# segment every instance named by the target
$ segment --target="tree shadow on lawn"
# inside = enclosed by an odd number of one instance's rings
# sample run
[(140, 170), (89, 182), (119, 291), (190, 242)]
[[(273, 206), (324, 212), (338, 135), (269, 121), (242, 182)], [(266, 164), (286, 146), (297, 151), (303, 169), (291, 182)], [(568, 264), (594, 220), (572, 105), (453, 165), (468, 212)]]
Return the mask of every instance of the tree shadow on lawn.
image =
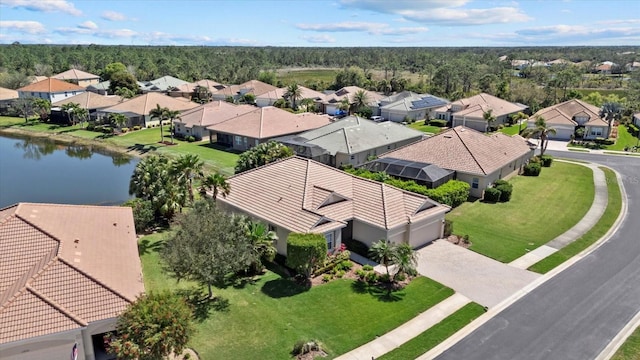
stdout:
[(158, 241), (151, 243), (151, 241), (147, 239), (142, 239), (138, 244), (138, 251), (140, 256), (145, 255), (151, 252), (158, 252), (163, 248), (164, 244), (164, 240)]
[(186, 302), (192, 306), (194, 319), (199, 322), (203, 322), (209, 318), (211, 311), (225, 312), (229, 310), (229, 300), (219, 296), (213, 298), (209, 298), (207, 293), (198, 288), (191, 288), (185, 289), (176, 290), (176, 294), (185, 298)]
[(137, 144), (126, 147), (128, 152), (134, 151), (137, 152), (141, 154), (144, 154), (150, 151), (156, 151), (158, 147), (153, 145), (147, 144)]
[(361, 294), (365, 294), (367, 293), (376, 298), (380, 301), (385, 302), (396, 302), (402, 300), (406, 295), (403, 289), (397, 289), (391, 284), (369, 284), (363, 281), (355, 280), (351, 285), (352, 290), (356, 293)]
[(289, 297), (294, 296), (300, 294), (309, 290), (309, 287), (302, 286), (293, 281), (286, 278), (278, 278), (280, 279), (271, 280), (267, 282), (262, 286), (261, 291), (268, 296), (272, 298), (278, 298)]

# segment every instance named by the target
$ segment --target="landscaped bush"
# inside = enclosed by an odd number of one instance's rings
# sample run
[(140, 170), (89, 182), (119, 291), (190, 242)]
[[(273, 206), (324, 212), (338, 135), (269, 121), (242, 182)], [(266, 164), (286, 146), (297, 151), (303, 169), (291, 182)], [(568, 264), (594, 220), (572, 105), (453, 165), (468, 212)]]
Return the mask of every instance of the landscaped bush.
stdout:
[(362, 269), (357, 269), (355, 272), (355, 273), (358, 277), (360, 280), (364, 280), (367, 273), (367, 272)]
[(525, 166), (523, 170), (523, 174), (526, 176), (539, 176), (539, 175), (541, 171), (541, 163), (531, 162)]
[(373, 266), (369, 265), (363, 265), (362, 270), (367, 271), (371, 271), (373, 270)]
[(142, 128), (138, 125), (134, 126), (133, 125), (133, 130), (136, 131), (140, 130)]
[(511, 198), (511, 197), (513, 190), (513, 186), (509, 183), (505, 181), (504, 183), (497, 184), (497, 182), (496, 181), (495, 189), (496, 189), (501, 192), (500, 193), (499, 201), (502, 202), (508, 202)]
[(549, 167), (551, 166), (553, 161), (553, 157), (549, 155), (545, 155), (540, 158), (542, 166), (545, 167)]
[(122, 134), (123, 133), (127, 133), (129, 130), (130, 129), (125, 127), (121, 129)]
[(102, 132), (106, 134), (110, 134), (113, 133), (113, 129), (112, 128), (108, 126), (105, 126), (102, 128)]
[(147, 200), (137, 198), (126, 201), (122, 206), (131, 207), (133, 212), (134, 224), (136, 232), (140, 233), (145, 231), (151, 228), (155, 223), (155, 213), (152, 202)]
[(365, 257), (369, 256), (368, 255), (369, 249), (367, 245), (357, 240), (353, 239), (344, 239), (343, 238), (342, 243), (346, 245), (346, 248), (350, 251)]
[(433, 120), (429, 120), (429, 125), (439, 127), (446, 127), (447, 123), (447, 121), (445, 120), (431, 119)]
[(631, 122), (628, 126), (628, 130), (630, 134), (637, 137), (640, 132), (640, 128), (634, 124), (631, 124)]
[(89, 131), (95, 131), (96, 125), (92, 123), (91, 123), (87, 125), (86, 130)]
[(365, 281), (370, 284), (376, 283), (378, 280), (378, 275), (373, 271), (371, 271), (367, 273), (365, 277)]
[(186, 139), (188, 142), (193, 142), (195, 141), (195, 137), (193, 136), (187, 136)]
[(304, 355), (305, 354), (316, 351), (322, 351), (321, 347), (319, 342), (314, 340), (308, 341), (301, 341), (303, 340), (296, 342), (291, 353), (294, 356)]
[(296, 270), (301, 274), (309, 278), (312, 273), (314, 268), (324, 263), (327, 255), (327, 245), (325, 237), (321, 234), (312, 234), (290, 233), (287, 239), (287, 254), (286, 265), (291, 268)]
[(448, 237), (452, 235), (453, 231), (453, 222), (450, 220), (445, 219), (443, 235), (444, 237)]
[(484, 200), (487, 202), (492, 202), (494, 203), (500, 201), (501, 191), (496, 188), (492, 187), (488, 188), (484, 191)]
[(446, 183), (434, 189), (428, 189), (427, 196), (436, 201), (450, 206), (454, 208), (464, 203), (468, 199), (470, 191), (470, 185), (465, 182), (457, 180), (451, 180)]
[(338, 263), (335, 267), (338, 271), (346, 271), (350, 270), (353, 266), (353, 263), (349, 260), (342, 260), (342, 261)]
[(615, 141), (614, 139), (597, 137), (594, 141), (595, 141), (596, 144), (607, 145), (611, 145), (615, 143)]

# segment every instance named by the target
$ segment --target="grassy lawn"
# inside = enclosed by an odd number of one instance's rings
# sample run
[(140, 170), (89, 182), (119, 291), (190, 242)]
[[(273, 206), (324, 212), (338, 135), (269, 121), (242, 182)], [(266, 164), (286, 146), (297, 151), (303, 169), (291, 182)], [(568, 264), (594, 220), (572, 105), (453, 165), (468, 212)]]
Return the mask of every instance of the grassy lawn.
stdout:
[[(453, 290), (426, 278), (417, 278), (404, 289), (394, 294), (392, 300), (372, 289), (363, 289), (350, 280), (338, 280), (315, 287), (307, 291), (273, 272), (269, 271), (256, 281), (242, 286), (214, 290), (215, 294), (224, 300), (218, 301), (219, 309), (210, 311), (208, 318), (196, 323), (197, 333), (190, 344), (200, 355), (202, 359), (287, 359), (295, 341), (316, 339), (323, 343), (330, 359), (355, 348), (395, 328), (453, 294)], [(158, 251), (167, 232), (144, 237), (139, 241), (146, 291), (165, 289), (188, 288), (194, 285), (184, 282), (177, 284), (162, 272)]]
[(608, 201), (607, 206), (603, 215), (597, 223), (586, 233), (580, 238), (553, 254), (531, 266), (529, 270), (543, 274), (551, 270), (570, 258), (581, 252), (602, 237), (609, 230), (616, 220), (620, 213), (622, 204), (621, 193), (615, 173), (609, 169), (601, 167), (605, 174), (608, 192)]
[(296, 83), (303, 84), (307, 82), (318, 82), (322, 81), (330, 84), (334, 82), (337, 74), (341, 69), (282, 69), (277, 71), (277, 79), (281, 81), (285, 84)]
[(20, 124), (24, 124), (25, 122), (24, 118), (18, 117), (0, 116), (0, 128), (9, 127)]
[(466, 305), (439, 323), (428, 329), (416, 337), (401, 346), (386, 354), (378, 358), (378, 360), (397, 360), (414, 359), (430, 350), (478, 317), (485, 312), (484, 308), (480, 305), (476, 303), (471, 303)]
[(626, 126), (620, 125), (618, 128), (618, 138), (615, 144), (606, 146), (605, 147), (607, 150), (624, 151), (625, 147), (632, 147), (638, 145), (638, 138), (634, 137), (628, 130)]
[(464, 204), (449, 213), (446, 218), (453, 221), (454, 233), (461, 235), (469, 234), (472, 245), (470, 249), (505, 263), (510, 262), (530, 251), (550, 241), (576, 224), (588, 211), (594, 199), (594, 186), (592, 172), (589, 168), (580, 165), (554, 162), (551, 168), (543, 168), (539, 177), (518, 176), (510, 180), (514, 188), (512, 198), (509, 202), (492, 204), (479, 201)]
[(519, 134), (520, 129), (526, 129), (527, 124), (526, 123), (524, 121), (522, 125), (518, 125), (506, 126), (498, 131), (508, 135), (514, 135)]
[(640, 328), (639, 326), (618, 350), (610, 360), (640, 360)]
[(441, 127), (433, 126), (426, 124), (425, 126), (425, 122), (424, 120), (420, 120), (415, 122), (408, 125), (411, 128), (427, 133), (437, 134), (442, 131), (448, 129)]

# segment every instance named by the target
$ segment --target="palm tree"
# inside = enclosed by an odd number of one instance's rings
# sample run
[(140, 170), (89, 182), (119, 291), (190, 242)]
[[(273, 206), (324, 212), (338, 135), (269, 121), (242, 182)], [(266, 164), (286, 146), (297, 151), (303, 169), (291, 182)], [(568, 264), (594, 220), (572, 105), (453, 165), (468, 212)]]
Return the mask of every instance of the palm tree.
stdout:
[(170, 131), (171, 141), (172, 145), (174, 142), (173, 140), (174, 126), (173, 124), (174, 120), (179, 120), (181, 119), (180, 115), (180, 111), (167, 109), (165, 112), (165, 116), (170, 120)]
[(285, 94), (284, 93), (284, 97), (289, 99), (291, 102), (293, 110), (297, 110), (297, 106), (296, 101), (302, 98), (302, 90), (298, 84), (294, 83), (294, 84), (289, 85)]
[(51, 109), (51, 103), (49, 100), (41, 98), (34, 98), (33, 100), (33, 104), (39, 115), (41, 121), (45, 121), (49, 116)]
[(623, 107), (619, 103), (613, 102), (607, 102), (603, 104), (599, 115), (604, 119), (605, 119), (608, 125), (607, 137), (611, 137), (611, 132), (612, 124), (620, 119), (622, 115)]
[(487, 130), (485, 131), (488, 131), (493, 128), (493, 125), (496, 120), (496, 117), (492, 114), (493, 110), (491, 109), (486, 110), (488, 111), (483, 112), (483, 117), (486, 122), (487, 120)]
[(165, 107), (162, 107), (158, 104), (156, 104), (156, 108), (152, 109), (149, 114), (151, 120), (155, 118), (159, 119), (160, 124), (161, 140), (160, 142), (162, 143), (164, 142), (163, 125), (163, 121), (167, 119), (166, 113), (170, 110)]
[(315, 110), (315, 100), (310, 98), (305, 98), (301, 100), (301, 105), (303, 105), (304, 106), (306, 111), (309, 112), (314, 112)]
[(366, 91), (364, 90), (359, 90), (354, 94), (353, 103), (353, 108), (357, 111), (367, 106), (368, 104), (368, 96)]
[(79, 107), (80, 108), (75, 109), (74, 113), (74, 117), (79, 120), (80, 124), (81, 124), (81, 128), (84, 128), (84, 124), (87, 120), (89, 115), (89, 113), (88, 109)]
[(550, 134), (555, 135), (556, 133), (556, 129), (547, 125), (546, 121), (542, 116), (537, 116), (535, 123), (535, 127), (526, 129), (523, 133), (523, 137), (529, 138), (537, 136), (540, 140), (540, 156), (543, 156), (548, 144), (548, 137)]
[(73, 125), (72, 115), (80, 106), (76, 103), (71, 102), (69, 103), (64, 104), (61, 106), (61, 110), (67, 114), (69, 123)]
[(348, 98), (346, 97), (340, 101), (340, 102), (337, 107), (340, 110), (345, 111), (345, 112), (349, 110), (351, 105)]
[(409, 244), (403, 243), (396, 247), (396, 256), (395, 263), (397, 267), (397, 271), (394, 277), (394, 282), (398, 274), (402, 273), (411, 276), (415, 276), (417, 273), (416, 267), (417, 265), (417, 257), (416, 253)]
[(265, 223), (253, 221), (245, 215), (240, 215), (235, 217), (237, 225), (245, 229), (246, 232), (250, 241), (251, 263), (249, 266), (250, 271), (255, 274), (261, 272), (264, 267), (262, 260), (273, 261), (277, 252), (274, 243), (278, 238), (275, 232), (269, 230)]
[(386, 269), (387, 276), (390, 277), (389, 266), (394, 264), (394, 260), (396, 257), (396, 248), (394, 244), (385, 239), (382, 239), (372, 245), (369, 251), (369, 254), (373, 260), (384, 265)]
[(513, 116), (512, 115), (512, 120), (519, 123), (519, 134), (522, 133), (522, 123), (523, 121), (528, 119), (528, 115), (522, 112), (518, 112), (518, 113)]
[(197, 155), (191, 154), (185, 154), (176, 159), (171, 170), (172, 174), (177, 178), (179, 184), (185, 184), (190, 201), (192, 204), (194, 199), (193, 192), (193, 178), (202, 178), (203, 174), (202, 170), (204, 164)]
[(110, 113), (109, 116), (109, 121), (114, 124), (114, 125), (120, 129), (127, 123), (128, 119), (124, 114), (120, 113)]
[(214, 202), (219, 194), (224, 198), (229, 194), (231, 189), (226, 177), (221, 174), (216, 172), (215, 174), (210, 174), (203, 178), (201, 185), (200, 190), (201, 195), (204, 196), (207, 191), (212, 191), (212, 195)]

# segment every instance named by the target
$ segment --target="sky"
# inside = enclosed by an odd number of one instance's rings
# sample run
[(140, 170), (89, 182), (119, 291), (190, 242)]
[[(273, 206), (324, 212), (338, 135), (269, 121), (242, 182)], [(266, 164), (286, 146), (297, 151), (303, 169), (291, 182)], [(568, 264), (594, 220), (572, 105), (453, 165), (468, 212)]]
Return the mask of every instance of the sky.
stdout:
[(323, 47), (372, 47), (411, 46), (429, 47), (498, 46), (587, 46), (640, 45), (640, 0), (529, 0), (511, 1), (487, 0), (183, 0), (0, 0), (0, 43), (93, 44), (116, 45), (304, 46)]

